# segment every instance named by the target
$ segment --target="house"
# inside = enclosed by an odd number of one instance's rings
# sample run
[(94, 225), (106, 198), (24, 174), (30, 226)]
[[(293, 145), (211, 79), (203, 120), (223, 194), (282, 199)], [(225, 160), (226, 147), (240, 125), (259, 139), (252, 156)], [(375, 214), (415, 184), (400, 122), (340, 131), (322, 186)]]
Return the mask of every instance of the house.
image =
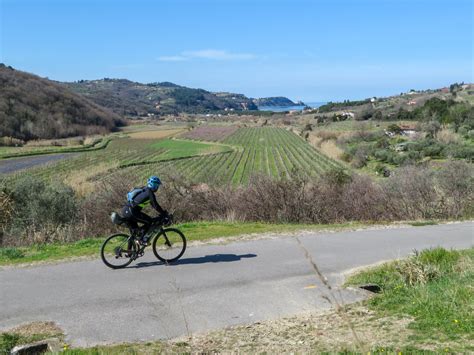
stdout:
[(443, 93), (449, 93), (450, 92), (449, 89), (450, 88), (444, 87), (439, 90)]

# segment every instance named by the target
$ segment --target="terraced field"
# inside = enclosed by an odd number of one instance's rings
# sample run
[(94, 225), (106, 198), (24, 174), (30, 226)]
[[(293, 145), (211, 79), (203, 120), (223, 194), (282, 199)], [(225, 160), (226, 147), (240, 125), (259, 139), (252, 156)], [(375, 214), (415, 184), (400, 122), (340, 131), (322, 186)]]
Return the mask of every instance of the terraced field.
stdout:
[(226, 184), (231, 183), (235, 185), (248, 183), (252, 175), (258, 173), (274, 177), (289, 177), (293, 172), (307, 176), (317, 176), (331, 168), (340, 167), (339, 163), (327, 157), (313, 148), (301, 138), (289, 131), (280, 128), (266, 127), (257, 127), (253, 128), (241, 128), (221, 142), (233, 147), (234, 151), (218, 154), (208, 155), (176, 161), (169, 161), (143, 166), (138, 174), (141, 179), (153, 173), (166, 173), (173, 172), (189, 178), (197, 182), (202, 182), (220, 184)]
[(110, 171), (119, 170), (131, 166), (144, 165), (172, 159), (179, 159), (199, 156), (205, 154), (220, 153), (232, 150), (228, 146), (205, 143), (171, 139), (141, 139), (124, 137), (126, 138), (114, 138), (105, 149), (91, 152), (85, 152), (74, 158), (52, 164), (39, 168), (29, 170), (28, 173), (35, 176), (43, 178), (69, 178), (77, 175), (86, 176), (91, 179), (95, 175), (103, 174)]
[(136, 176), (137, 182), (152, 174), (171, 174), (183, 176), (195, 182), (202, 182), (210, 184), (230, 184), (234, 185), (247, 184), (254, 174), (262, 174), (273, 177), (290, 177), (295, 174), (306, 176), (317, 176), (330, 169), (341, 165), (319, 152), (298, 136), (288, 130), (272, 127), (254, 127), (252, 128), (239, 128), (225, 134), (220, 129), (212, 129), (207, 132), (199, 131), (210, 141), (162, 138), (158, 139), (123, 137), (114, 138), (105, 149), (81, 153), (77, 157), (54, 163), (48, 166), (28, 170), (28, 173), (41, 178), (57, 178), (68, 181), (73, 185), (79, 185), (99, 179), (106, 176), (119, 175)]

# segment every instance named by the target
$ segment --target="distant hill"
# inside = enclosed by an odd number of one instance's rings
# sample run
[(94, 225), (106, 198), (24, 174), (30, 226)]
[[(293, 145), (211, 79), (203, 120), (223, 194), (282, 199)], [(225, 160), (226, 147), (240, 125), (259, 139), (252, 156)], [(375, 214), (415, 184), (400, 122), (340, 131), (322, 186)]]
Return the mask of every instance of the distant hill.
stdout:
[(113, 79), (106, 78), (98, 80), (82, 80), (64, 84), (77, 93), (81, 94), (98, 104), (108, 108), (118, 114), (128, 117), (158, 116), (167, 114), (190, 113), (206, 113), (216, 111), (230, 111), (257, 110), (257, 106), (248, 98), (241, 94), (225, 93), (212, 93), (202, 89), (194, 89), (167, 82), (144, 84), (122, 79)]
[(349, 118), (348, 114), (356, 119), (363, 120), (374, 118), (379, 119), (413, 119), (411, 113), (420, 111), (424, 107), (427, 102), (436, 102), (436, 100), (440, 100), (454, 104), (464, 104), (472, 107), (474, 104), (474, 84), (455, 83), (448, 87), (438, 89), (418, 90), (412, 90), (392, 96), (386, 97), (375, 97), (354, 101), (347, 100), (340, 102), (329, 102), (312, 111), (328, 116), (343, 115)]
[(72, 136), (101, 133), (112, 131), (117, 127), (124, 124), (123, 120), (117, 115), (77, 94), (60, 84), (28, 73), (16, 70), (11, 67), (0, 64), (0, 137), (12, 137), (23, 140), (61, 138)]
[(268, 98), (263, 98), (253, 99), (253, 101), (256, 105), (261, 107), (266, 106), (289, 106), (304, 105), (304, 103), (300, 102), (300, 101), (296, 103), (289, 99), (285, 97), (266, 97)]

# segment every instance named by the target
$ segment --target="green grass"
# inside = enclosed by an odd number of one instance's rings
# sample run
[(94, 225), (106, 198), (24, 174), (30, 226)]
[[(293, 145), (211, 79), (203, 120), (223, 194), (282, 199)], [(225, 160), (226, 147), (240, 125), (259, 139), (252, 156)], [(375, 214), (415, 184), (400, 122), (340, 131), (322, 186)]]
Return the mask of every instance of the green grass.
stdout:
[(389, 263), (364, 271), (349, 278), (347, 284), (354, 285), (369, 283), (374, 283), (381, 286), (382, 292), (368, 301), (369, 307), (381, 315), (411, 316), (414, 320), (409, 326), (414, 332), (410, 339), (415, 343), (434, 344), (449, 342), (460, 346), (454, 351), (474, 351), (473, 341), (474, 323), (474, 247), (463, 251), (446, 250), (442, 248), (436, 248), (422, 251), (405, 260)]
[(32, 334), (27, 336), (18, 334), (18, 333), (5, 332), (0, 334), (0, 354), (9, 354), (10, 352), (15, 346), (20, 345), (27, 344), (51, 338), (54, 336), (61, 340), (63, 338), (63, 334), (47, 334), (49, 333), (41, 334)]
[[(196, 222), (176, 225), (186, 236), (188, 241), (204, 241), (217, 238), (224, 238), (246, 234), (271, 232), (276, 233), (290, 232), (301, 230), (314, 230), (341, 229), (351, 227), (361, 227), (361, 223), (329, 225), (282, 224), (250, 223), (212, 222)], [(27, 247), (7, 248), (0, 248), (0, 265), (10, 265), (43, 261), (49, 261), (62, 260), (75, 257), (96, 255), (98, 258), (100, 248), (106, 237), (85, 239), (72, 243), (57, 243), (36, 245)]]
[(435, 225), (439, 224), (435, 221), (416, 221), (409, 223), (412, 226), (423, 226), (431, 225)]

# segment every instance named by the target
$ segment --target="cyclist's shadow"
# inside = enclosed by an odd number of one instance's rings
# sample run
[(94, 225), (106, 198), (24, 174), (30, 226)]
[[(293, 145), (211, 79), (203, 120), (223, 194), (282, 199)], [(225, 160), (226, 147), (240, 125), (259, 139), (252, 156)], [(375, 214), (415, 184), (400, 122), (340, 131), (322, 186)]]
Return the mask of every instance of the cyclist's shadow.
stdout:
[(186, 258), (179, 259), (178, 261), (168, 264), (160, 261), (148, 262), (140, 262), (128, 268), (138, 268), (162, 265), (174, 266), (178, 265), (199, 264), (209, 263), (232, 262), (239, 261), (244, 258), (253, 258), (257, 256), (256, 254), (244, 254), (240, 255), (232, 254), (216, 254), (212, 255), (207, 255), (202, 257)]

